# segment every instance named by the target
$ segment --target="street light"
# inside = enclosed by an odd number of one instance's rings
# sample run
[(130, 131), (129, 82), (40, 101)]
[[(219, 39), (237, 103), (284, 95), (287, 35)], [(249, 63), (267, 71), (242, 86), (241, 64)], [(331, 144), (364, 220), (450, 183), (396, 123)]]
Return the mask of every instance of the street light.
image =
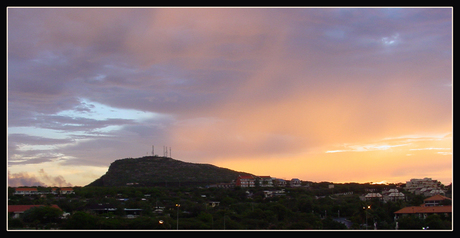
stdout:
[(363, 206), (363, 210), (365, 211), (366, 219), (366, 231), (367, 229), (367, 210), (372, 208), (371, 207), (369, 204), (366, 208), (366, 206)]
[(177, 210), (177, 220), (176, 225), (177, 223), (176, 228), (178, 231), (179, 217), (179, 210), (180, 204), (176, 204)]
[(164, 221), (163, 220), (159, 220), (158, 223), (164, 227), (162, 228), (165, 228), (164, 223)]

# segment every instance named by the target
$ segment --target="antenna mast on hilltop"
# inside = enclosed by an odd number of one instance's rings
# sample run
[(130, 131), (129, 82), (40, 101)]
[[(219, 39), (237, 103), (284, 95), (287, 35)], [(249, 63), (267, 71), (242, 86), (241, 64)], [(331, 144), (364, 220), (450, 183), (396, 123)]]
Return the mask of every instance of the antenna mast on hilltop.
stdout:
[(154, 151), (154, 145), (152, 145), (152, 156), (155, 156)]
[[(171, 147), (169, 147), (169, 156), (168, 155), (168, 148), (167, 146), (163, 146), (163, 157), (169, 157), (171, 158)], [(153, 152), (153, 145), (152, 147), (152, 154)]]

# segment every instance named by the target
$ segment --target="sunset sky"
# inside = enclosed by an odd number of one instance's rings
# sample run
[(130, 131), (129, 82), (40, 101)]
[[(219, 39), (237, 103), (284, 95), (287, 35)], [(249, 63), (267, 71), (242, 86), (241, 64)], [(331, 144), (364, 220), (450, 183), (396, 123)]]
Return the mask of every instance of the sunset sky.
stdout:
[(171, 147), (172, 157), (186, 162), (207, 163), (240, 171), (286, 179), (297, 178), (310, 181), (351, 182), (405, 182), (411, 179), (428, 177), (439, 180), (446, 185), (452, 182), (453, 139), (452, 126), (452, 29), (453, 8), (7, 8), (8, 90), (8, 137), (7, 170), (9, 185), (84, 186), (104, 174), (112, 162), (118, 159), (151, 155), (153, 144), (156, 154), (163, 155), (163, 146)]

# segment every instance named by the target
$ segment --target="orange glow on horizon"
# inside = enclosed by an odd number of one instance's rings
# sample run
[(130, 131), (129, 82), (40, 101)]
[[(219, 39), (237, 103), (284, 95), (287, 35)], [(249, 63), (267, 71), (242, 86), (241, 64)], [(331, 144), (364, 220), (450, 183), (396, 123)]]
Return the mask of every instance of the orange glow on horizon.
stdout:
[[(322, 150), (312, 151), (296, 155), (283, 155), (246, 159), (242, 157), (234, 159), (220, 159), (215, 161), (215, 165), (232, 169), (238, 171), (250, 172), (256, 175), (265, 175), (285, 179), (298, 178), (302, 180), (315, 182), (326, 181), (340, 183), (347, 183), (352, 182), (363, 183), (384, 181), (388, 183), (404, 183), (412, 178), (419, 178), (430, 177), (438, 180), (447, 185), (452, 182), (452, 144), (450, 134), (445, 137), (437, 138), (425, 138), (409, 144), (403, 144), (399, 146), (378, 146), (374, 148), (364, 145), (367, 150), (361, 149), (354, 151), (347, 151), (332, 153)], [(426, 145), (428, 140), (441, 147), (434, 148), (430, 147), (419, 147)]]

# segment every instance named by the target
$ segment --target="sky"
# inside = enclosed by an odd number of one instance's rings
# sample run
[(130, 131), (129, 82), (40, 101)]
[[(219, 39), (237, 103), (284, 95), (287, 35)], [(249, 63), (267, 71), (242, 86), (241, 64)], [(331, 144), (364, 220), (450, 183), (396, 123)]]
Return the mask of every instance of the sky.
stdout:
[(453, 77), (452, 8), (18, 8), (7, 8), (7, 113), (8, 117), (7, 172), (9, 186), (84, 186), (103, 175), (113, 161), (124, 158), (134, 158), (150, 155), (154, 144), (155, 154), (163, 155), (163, 146), (171, 147), (171, 156), (181, 161), (212, 164), (240, 171), (286, 179), (297, 178), (308, 181), (404, 183), (412, 178), (430, 177), (447, 185), (452, 182), (453, 164), (452, 94)]

